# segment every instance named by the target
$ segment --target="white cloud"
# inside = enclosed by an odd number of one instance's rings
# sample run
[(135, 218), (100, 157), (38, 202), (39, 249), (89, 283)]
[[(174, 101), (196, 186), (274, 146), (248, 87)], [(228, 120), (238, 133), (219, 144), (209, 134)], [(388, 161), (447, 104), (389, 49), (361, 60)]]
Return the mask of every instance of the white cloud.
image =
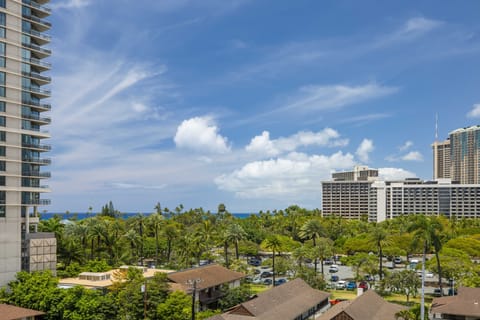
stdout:
[(398, 88), (394, 87), (388, 87), (380, 85), (376, 83), (369, 83), (369, 84), (357, 86), (340, 85), (320, 86), (311, 85), (300, 88), (299, 93), (295, 96), (291, 98), (289, 103), (280, 109), (283, 111), (293, 109), (297, 112), (302, 111), (337, 109), (341, 108), (345, 106), (360, 103), (369, 100), (389, 95), (398, 91)]
[(436, 28), (442, 24), (442, 22), (440, 21), (425, 18), (421, 17), (416, 17), (408, 20), (405, 24), (402, 30), (403, 33), (424, 33), (432, 30)]
[(413, 151), (409, 152), (403, 156), (402, 155), (402, 160), (409, 161), (423, 161), (423, 157), (421, 153), (417, 151)]
[(394, 168), (388, 167), (386, 168), (379, 168), (379, 176), (381, 179), (388, 180), (403, 180), (407, 178), (413, 178), (417, 176), (413, 173), (409, 171), (405, 170), (401, 168)]
[(356, 151), (356, 154), (362, 162), (366, 162), (365, 163), (369, 161), (369, 155), (374, 149), (373, 141), (369, 139), (363, 139)]
[(75, 9), (84, 7), (89, 5), (92, 2), (89, 0), (66, 0), (64, 1), (60, 1), (51, 4), (51, 8), (54, 9), (58, 9), (62, 8), (69, 9)]
[(399, 147), (400, 152), (401, 151), (405, 151), (412, 147), (413, 146), (413, 142), (411, 141), (406, 141), (403, 145)]
[(230, 147), (226, 138), (217, 133), (218, 128), (211, 117), (196, 117), (183, 121), (178, 127), (174, 139), (176, 147), (189, 149), (201, 152), (214, 153), (225, 153), (230, 151)]
[(468, 111), (467, 117), (472, 118), (479, 118), (480, 116), (480, 104), (474, 104), (471, 111), (469, 113)]
[(339, 151), (329, 156), (323, 155), (308, 155), (301, 153), (290, 153), (284, 157), (262, 161), (256, 161), (245, 164), (242, 168), (236, 170), (228, 174), (224, 174), (216, 178), (215, 182), (220, 189), (233, 192), (237, 197), (244, 198), (271, 198), (282, 197), (282, 199), (290, 199), (295, 202), (302, 198), (319, 197), (320, 181), (330, 179), (330, 173), (335, 170), (351, 168), (355, 163), (353, 155), (349, 153), (345, 154)]
[(288, 137), (271, 140), (270, 135), (268, 131), (263, 131), (262, 135), (253, 137), (250, 144), (245, 147), (246, 151), (271, 156), (276, 156), (283, 153), (295, 151), (298, 147), (315, 145), (318, 146), (334, 146), (336, 147), (348, 145), (348, 139), (340, 139), (340, 134), (335, 130), (330, 128), (326, 128), (318, 132), (302, 131)]

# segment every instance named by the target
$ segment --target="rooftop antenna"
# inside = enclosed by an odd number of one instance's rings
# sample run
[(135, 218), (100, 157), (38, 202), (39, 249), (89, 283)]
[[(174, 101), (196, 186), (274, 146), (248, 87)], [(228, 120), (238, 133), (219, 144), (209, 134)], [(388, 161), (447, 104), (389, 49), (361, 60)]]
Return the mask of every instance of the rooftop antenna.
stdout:
[(435, 142), (439, 141), (438, 140), (438, 113), (436, 113), (435, 116)]

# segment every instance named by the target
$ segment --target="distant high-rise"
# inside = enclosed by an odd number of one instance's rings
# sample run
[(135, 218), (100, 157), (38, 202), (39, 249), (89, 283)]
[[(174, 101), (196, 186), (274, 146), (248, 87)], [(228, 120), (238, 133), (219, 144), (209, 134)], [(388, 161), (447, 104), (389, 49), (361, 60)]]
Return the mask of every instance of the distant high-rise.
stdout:
[(449, 138), (445, 141), (440, 142), (436, 141), (432, 144), (433, 154), (433, 179), (450, 178), (451, 176), (451, 161), (450, 156), (451, 150), (450, 146), (451, 146)]
[(48, 200), (39, 198), (41, 193), (50, 190), (40, 182), (51, 175), (41, 169), (51, 161), (42, 157), (43, 153), (50, 150), (50, 146), (42, 143), (50, 135), (41, 128), (50, 123), (50, 118), (43, 116), (44, 112), (50, 110), (50, 105), (41, 101), (50, 97), (50, 91), (43, 86), (50, 84), (50, 77), (42, 74), (50, 69), (50, 64), (44, 61), (52, 53), (43, 46), (50, 42), (50, 37), (43, 32), (50, 29), (50, 23), (43, 19), (50, 15), (51, 10), (44, 6), (50, 0), (0, 0), (0, 287), (14, 278), (16, 273), (21, 270), (30, 271), (48, 269), (55, 270), (56, 258), (56, 243), (53, 234), (36, 232), (39, 221), (38, 206), (50, 204)]
[(470, 126), (472, 127), (460, 128), (449, 133), (450, 146), (451, 176), (452, 180), (457, 181), (463, 184), (480, 184), (480, 126)]

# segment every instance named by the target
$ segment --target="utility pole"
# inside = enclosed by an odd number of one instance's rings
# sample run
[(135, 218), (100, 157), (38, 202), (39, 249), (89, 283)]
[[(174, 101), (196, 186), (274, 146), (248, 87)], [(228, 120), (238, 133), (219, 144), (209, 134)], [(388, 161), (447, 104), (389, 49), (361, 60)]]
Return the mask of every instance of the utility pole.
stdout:
[(201, 282), (201, 279), (190, 279), (192, 280), (187, 280), (187, 284), (192, 287), (192, 307), (191, 314), (192, 312), (191, 319), (194, 320), (195, 320), (195, 303), (196, 295), (197, 283)]
[(144, 319), (148, 318), (147, 317), (147, 282), (145, 279), (145, 283), (141, 286), (141, 292), (145, 293), (144, 294), (143, 298), (144, 302)]

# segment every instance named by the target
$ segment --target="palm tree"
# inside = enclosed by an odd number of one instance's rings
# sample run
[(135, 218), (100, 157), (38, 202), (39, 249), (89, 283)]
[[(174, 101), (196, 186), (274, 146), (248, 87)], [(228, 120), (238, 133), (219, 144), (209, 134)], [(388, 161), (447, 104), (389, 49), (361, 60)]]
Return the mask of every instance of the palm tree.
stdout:
[(140, 240), (140, 254), (139, 252), (140, 257), (140, 261), (141, 265), (143, 265), (144, 253), (144, 233), (146, 225), (146, 220), (145, 216), (141, 213), (140, 213), (130, 219), (131, 225), (132, 228), (138, 229), (139, 236)]
[(281, 249), (282, 244), (280, 238), (276, 235), (269, 235), (264, 241), (263, 246), (267, 249), (271, 250), (272, 252), (272, 264), (273, 282), (274, 287), (275, 285), (275, 257), (276, 253), (280, 251)]
[(239, 246), (239, 241), (245, 238), (247, 234), (246, 233), (242, 227), (242, 226), (237, 223), (233, 223), (229, 224), (226, 231), (227, 233), (227, 237), (229, 242), (233, 242), (235, 246), (235, 252), (237, 261), (239, 258), (239, 251), (238, 244)]
[(178, 234), (178, 227), (173, 223), (175, 222), (167, 221), (167, 225), (165, 227), (163, 231), (163, 233), (167, 240), (167, 251), (166, 255), (167, 263), (170, 263), (172, 248), (173, 241), (177, 238)]
[(383, 276), (383, 247), (391, 243), (388, 237), (386, 229), (382, 226), (378, 224), (376, 225), (375, 225), (371, 233), (371, 237), (375, 244), (378, 250), (379, 262), (379, 272), (380, 280), (382, 280)]
[(425, 270), (426, 254), (429, 248), (433, 246), (435, 250), (435, 254), (437, 262), (437, 266), (439, 275), (439, 287), (441, 292), (443, 293), (442, 282), (442, 275), (439, 257), (439, 252), (441, 248), (440, 234), (443, 229), (443, 226), (436, 217), (427, 217), (422, 214), (414, 217), (413, 223), (409, 226), (408, 230), (414, 233), (414, 241), (422, 243), (423, 247), (422, 272), (422, 283), (421, 306), (420, 311), (422, 320), (424, 317), (424, 305), (425, 307), (424, 299), (425, 277)]
[[(299, 235), (301, 239), (312, 239), (314, 248), (316, 245), (316, 239), (320, 238), (321, 237), (325, 234), (324, 228), (321, 223), (318, 219), (312, 219), (307, 221), (301, 226), (300, 230)], [(316, 275), (317, 271), (317, 259), (314, 259), (315, 273)]]
[(318, 258), (320, 259), (321, 269), (321, 273), (323, 277), (324, 274), (324, 266), (323, 262), (327, 257), (331, 257), (333, 254), (333, 242), (330, 238), (321, 237), (317, 239), (317, 246), (313, 248), (315, 255), (315, 259)]
[(153, 228), (155, 239), (155, 259), (157, 265), (159, 262), (159, 229), (162, 224), (164, 219), (162, 215), (161, 216), (161, 211), (160, 204), (158, 203), (156, 208), (157, 212), (151, 215), (147, 218), (147, 225), (151, 226)]

